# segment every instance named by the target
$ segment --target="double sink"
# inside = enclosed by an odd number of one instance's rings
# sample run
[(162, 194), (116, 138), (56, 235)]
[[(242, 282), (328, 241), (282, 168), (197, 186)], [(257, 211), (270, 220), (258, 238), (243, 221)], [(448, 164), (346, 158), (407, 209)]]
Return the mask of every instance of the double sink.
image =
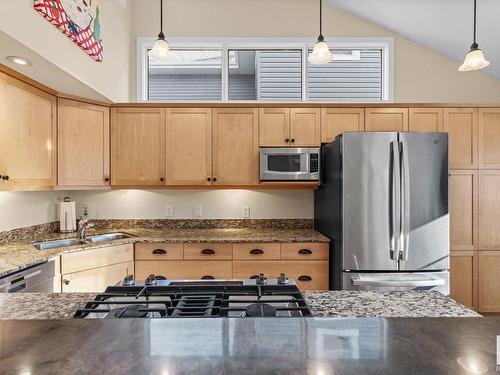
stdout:
[(47, 250), (70, 246), (80, 245), (87, 244), (92, 244), (110, 241), (129, 238), (134, 237), (134, 236), (127, 233), (120, 232), (116, 233), (111, 233), (91, 236), (87, 237), (83, 240), (76, 238), (57, 240), (46, 241), (34, 243), (33, 245), (36, 249), (41, 250)]

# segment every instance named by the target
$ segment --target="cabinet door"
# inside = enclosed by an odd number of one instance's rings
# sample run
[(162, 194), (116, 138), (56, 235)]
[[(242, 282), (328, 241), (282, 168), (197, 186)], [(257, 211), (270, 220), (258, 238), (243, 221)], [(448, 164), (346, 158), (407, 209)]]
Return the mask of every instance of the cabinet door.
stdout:
[(109, 164), (110, 150), (109, 108), (101, 106), (92, 105), (69, 100), (58, 99), (58, 186), (63, 187), (88, 186), (110, 186), (110, 168)]
[(259, 142), (260, 146), (269, 147), (287, 147), (290, 143), (290, 108), (259, 108)]
[(479, 251), (478, 255), (479, 262), (478, 277), (479, 312), (500, 312), (500, 288), (498, 287), (500, 283), (500, 252), (496, 251)]
[(212, 174), (212, 110), (209, 108), (192, 109), (179, 108), (175, 109), (167, 109), (166, 136), (166, 171), (167, 185), (210, 185)]
[(477, 275), (477, 252), (469, 251), (452, 251), (450, 257), (450, 294), (452, 298), (465, 305), (471, 308), (477, 309)]
[(125, 186), (146, 186), (165, 185), (165, 110), (160, 108), (115, 108), (112, 110), (111, 145), (112, 167), (112, 185)]
[(479, 173), (479, 213), (478, 226), (479, 230), (478, 237), (478, 243), (479, 249), (500, 249), (500, 171), (496, 170), (481, 170)]
[(219, 108), (213, 110), (213, 177), (214, 184), (221, 185), (249, 185), (258, 184), (259, 180), (259, 153), (258, 130), (258, 113), (257, 109), (247, 108)]
[(392, 131), (396, 132), (403, 131), (408, 131), (408, 108), (365, 108), (365, 131)]
[(290, 145), (294, 147), (319, 147), (320, 143), (320, 108), (290, 108)]
[(409, 108), (409, 131), (424, 132), (442, 132), (444, 127), (443, 120), (443, 108)]
[(444, 108), (444, 131), (449, 133), (449, 167), (452, 169), (476, 169), (478, 164), (477, 161), (477, 109), (473, 108)]
[(478, 132), (479, 166), (480, 169), (500, 169), (500, 108), (487, 108), (478, 110)]
[(65, 292), (100, 293), (104, 292), (107, 287), (115, 285), (121, 281), (126, 276), (134, 273), (134, 261), (129, 261), (131, 262), (120, 263), (107, 266), (68, 274), (64, 274), (61, 276), (62, 282), (62, 291)]
[(450, 226), (450, 250), (472, 250), (477, 248), (478, 210), (478, 176), (477, 171), (469, 170), (450, 170), (449, 175), (449, 204)]
[(364, 131), (365, 124), (364, 113), (364, 108), (323, 108), (321, 112), (321, 142), (330, 142), (334, 140), (336, 136), (345, 131)]
[(7, 190), (44, 190), (51, 189), (55, 184), (56, 154), (55, 150), (56, 142), (56, 101), (55, 97), (0, 72), (0, 148), (1, 152), (0, 163), (0, 175), (9, 178), (1, 181), (0, 189)]

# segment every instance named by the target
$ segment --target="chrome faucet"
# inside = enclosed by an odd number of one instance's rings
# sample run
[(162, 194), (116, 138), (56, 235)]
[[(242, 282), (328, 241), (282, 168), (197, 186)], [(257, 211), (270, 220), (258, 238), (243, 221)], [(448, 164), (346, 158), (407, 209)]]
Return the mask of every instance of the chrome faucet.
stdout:
[(88, 215), (87, 207), (84, 207), (84, 210), (83, 215), (81, 215), (78, 222), (78, 226), (79, 236), (80, 240), (85, 241), (86, 231), (86, 229), (91, 228), (95, 225), (90, 221), (90, 219)]

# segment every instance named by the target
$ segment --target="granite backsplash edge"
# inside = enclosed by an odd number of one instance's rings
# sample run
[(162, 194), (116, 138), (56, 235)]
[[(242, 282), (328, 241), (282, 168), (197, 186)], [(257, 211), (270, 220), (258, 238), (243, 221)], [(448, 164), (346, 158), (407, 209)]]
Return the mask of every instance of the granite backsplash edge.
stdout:
[[(157, 229), (221, 229), (225, 228), (278, 229), (313, 229), (313, 219), (93, 219), (94, 229), (99, 230), (112, 230), (132, 228)], [(33, 239), (57, 232), (59, 229), (59, 222), (50, 222), (52, 223), (42, 224), (0, 232), (0, 245), (4, 245), (10, 243), (20, 241), (29, 241)]]

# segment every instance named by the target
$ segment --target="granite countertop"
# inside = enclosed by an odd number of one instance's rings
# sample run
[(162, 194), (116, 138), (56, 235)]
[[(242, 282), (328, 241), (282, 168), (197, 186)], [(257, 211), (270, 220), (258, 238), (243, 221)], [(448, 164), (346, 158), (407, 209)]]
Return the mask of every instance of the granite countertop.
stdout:
[[(434, 291), (382, 292), (335, 291), (326, 292), (302, 292), (315, 317), (479, 317), (482, 316), (448, 297)], [(72, 318), (77, 309), (84, 307), (86, 303), (94, 299), (96, 293), (26, 293), (8, 294), (0, 294), (0, 320), (11, 319), (67, 319)]]
[(136, 237), (111, 241), (103, 243), (79, 245), (42, 251), (36, 249), (32, 244), (33, 242), (76, 237), (75, 233), (65, 235), (60, 233), (41, 234), (32, 237), (31, 241), (19, 241), (0, 245), (0, 276), (7, 274), (21, 268), (44, 261), (50, 258), (64, 253), (106, 247), (114, 245), (142, 242), (216, 242), (224, 243), (255, 242), (329, 242), (328, 238), (313, 229), (259, 228), (212, 228), (208, 229), (196, 228), (158, 228), (116, 227), (107, 227), (109, 228), (88, 231), (87, 236), (103, 233), (124, 232), (134, 235)]
[(337, 375), (368, 374), (387, 375), (406, 374), (421, 375), (494, 374), (496, 363), (496, 336), (500, 331), (500, 318), (494, 318), (305, 318), (277, 319), (270, 318), (225, 319), (174, 319), (32, 320), (28, 321), (10, 320), (0, 321), (0, 367), (3, 374), (164, 374), (174, 375), (179, 374), (310, 374)]

